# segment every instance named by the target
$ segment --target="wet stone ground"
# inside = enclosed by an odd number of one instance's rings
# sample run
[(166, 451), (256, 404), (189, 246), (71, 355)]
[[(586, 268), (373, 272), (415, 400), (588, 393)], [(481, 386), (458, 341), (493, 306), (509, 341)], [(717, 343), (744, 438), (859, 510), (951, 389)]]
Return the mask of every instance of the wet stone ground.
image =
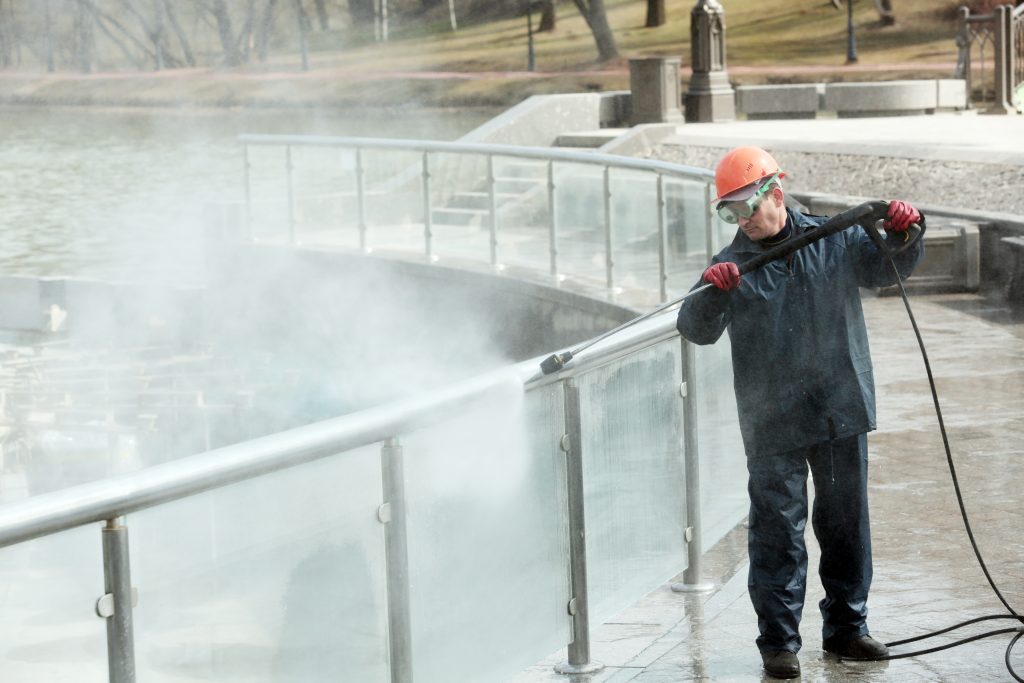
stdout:
[[(993, 593), (973, 555), (955, 497), (922, 358), (901, 300), (897, 297), (867, 297), (865, 301), (878, 393), (879, 429), (870, 436), (870, 489), (875, 575), (869, 606), (869, 625), (877, 639), (888, 642), (919, 635), (975, 617), (1008, 613)], [(1024, 611), (1024, 511), (1020, 504), (1024, 475), (1024, 328), (1019, 315), (994, 302), (973, 294), (914, 296), (911, 303), (930, 357), (964, 501), (980, 549), (996, 584), (1015, 611)], [(607, 665), (602, 672), (578, 679), (599, 683), (675, 683), (685, 681), (766, 681), (755, 645), (756, 619), (747, 596), (745, 530), (741, 524), (711, 550), (705, 558), (705, 577), (716, 585), (710, 594), (679, 594), (664, 585), (610, 622), (594, 629), (591, 658)], [(1004, 662), (1009, 634), (984, 639), (951, 650), (883, 663), (844, 662), (822, 652), (817, 604), (823, 594), (815, 572), (819, 555), (812, 534), (808, 533), (810, 578), (802, 628), (804, 647), (800, 654), (804, 681), (948, 681), (1012, 681)], [(919, 644), (894, 649), (894, 653), (934, 646), (1014, 624), (1008, 620), (981, 623)], [(563, 651), (523, 673), (513, 683), (568, 680), (552, 671), (553, 664), (566, 658)], [(1012, 651), (1011, 664), (1024, 676), (1024, 640)]]

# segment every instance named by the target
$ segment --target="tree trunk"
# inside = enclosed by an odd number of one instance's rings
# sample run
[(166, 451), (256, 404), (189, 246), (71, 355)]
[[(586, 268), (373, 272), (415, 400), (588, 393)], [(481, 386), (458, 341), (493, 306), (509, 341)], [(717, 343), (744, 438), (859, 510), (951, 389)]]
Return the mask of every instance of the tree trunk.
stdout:
[(93, 32), (94, 20), (92, 3), (87, 0), (79, 0), (74, 17), (74, 57), (82, 72), (87, 74), (92, 72), (93, 49), (95, 41)]
[(314, 2), (319, 25), (321, 31), (326, 31), (330, 30), (329, 17), (326, 5), (326, 0), (315, 0)]
[(271, 34), (273, 29), (276, 0), (266, 0), (260, 20), (259, 28), (256, 34), (256, 46), (257, 58), (262, 62), (266, 61)]
[(594, 37), (596, 46), (598, 51), (599, 61), (607, 61), (619, 57), (612, 32), (608, 23), (603, 0), (574, 0), (574, 3), (584, 17)]
[(661, 26), (666, 23), (666, 13), (665, 0), (647, 0), (647, 13), (645, 27), (651, 28)]
[(300, 0), (293, 0), (298, 24), (300, 43), (300, 51), (302, 70), (309, 71), (309, 63), (307, 37), (307, 33), (309, 25), (309, 21)]
[(226, 65), (232, 67), (240, 65), (240, 59), (236, 47), (231, 20), (225, 0), (213, 0), (210, 9), (214, 16), (218, 32), (224, 53), (224, 60)]
[(554, 0), (542, 0), (540, 7), (541, 11), (541, 16), (537, 32), (550, 32), (555, 30), (556, 26), (556, 12)]
[(180, 45), (187, 65), (191, 67), (195, 67), (196, 63), (187, 35), (179, 22), (171, 4), (171, 0), (163, 0), (163, 5), (166, 17), (171, 26)]
[(879, 13), (881, 22), (883, 26), (891, 26), (895, 24), (895, 16), (893, 12), (892, 0), (875, 0), (876, 8)]
[(349, 8), (350, 18), (353, 25), (365, 25), (373, 23), (375, 19), (375, 13), (374, 0), (349, 0), (348, 4)]

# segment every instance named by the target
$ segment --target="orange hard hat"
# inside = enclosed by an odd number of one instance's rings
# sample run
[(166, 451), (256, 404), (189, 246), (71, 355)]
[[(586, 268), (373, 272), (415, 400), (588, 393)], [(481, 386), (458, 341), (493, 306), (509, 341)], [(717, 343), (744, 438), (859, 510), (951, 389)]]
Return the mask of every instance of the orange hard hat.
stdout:
[(739, 147), (731, 150), (718, 162), (715, 171), (715, 179), (717, 195), (713, 202), (718, 202), (729, 195), (764, 178), (770, 177), (778, 173), (780, 178), (786, 177), (777, 163), (771, 155), (763, 149), (755, 147)]

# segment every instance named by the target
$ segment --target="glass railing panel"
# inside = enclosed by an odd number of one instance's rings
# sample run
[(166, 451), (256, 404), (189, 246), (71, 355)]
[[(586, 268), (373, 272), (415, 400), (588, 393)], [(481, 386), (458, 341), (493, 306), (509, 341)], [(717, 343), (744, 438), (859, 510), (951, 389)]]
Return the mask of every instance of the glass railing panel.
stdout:
[(610, 203), (614, 254), (614, 286), (630, 290), (658, 291), (660, 274), (657, 173), (617, 169), (612, 169), (609, 178)]
[(0, 679), (6, 683), (101, 681), (107, 679), (106, 622), (95, 614), (94, 606), (104, 590), (101, 525), (89, 526), (0, 549), (0, 584), (3, 596), (0, 616)]
[(440, 261), (456, 261), (482, 265), (490, 262), (490, 197), (488, 189), (488, 175), (487, 156), (477, 154), (431, 153), (429, 157), (431, 196), (431, 226), (435, 253)]
[(293, 219), (295, 224), (296, 239), (299, 243), (348, 248), (356, 248), (359, 244), (356, 166), (357, 162), (354, 150), (333, 146), (294, 146), (292, 150)]
[(544, 274), (550, 269), (550, 219), (548, 182), (549, 164), (545, 160), (496, 157), (494, 161), (495, 199), (498, 226), (497, 239), (498, 265), (529, 269)]
[(379, 446), (369, 446), (130, 515), (126, 521), (131, 537), (133, 582), (140, 594), (135, 616), (136, 658), (140, 681), (183, 680), (308, 681), (345, 680), (375, 682), (389, 680), (384, 528), (376, 516), (383, 499)]
[(677, 179), (665, 175), (664, 188), (667, 234), (667, 267), (669, 288), (679, 296), (691, 288), (708, 264), (708, 233), (706, 191), (706, 183), (692, 180)]
[(556, 241), (560, 274), (601, 283), (605, 282), (605, 262), (606, 244), (603, 169), (599, 166), (586, 164), (560, 163), (556, 165), (555, 178), (556, 219), (557, 225)]
[(737, 524), (747, 513), (748, 503), (745, 483), (747, 479), (746, 460), (739, 428), (733, 384), (730, 341), (726, 333), (713, 345), (696, 347), (695, 353), (697, 378), (694, 390), (697, 404), (697, 424), (702, 512), (702, 540), (705, 551)]
[(559, 386), (537, 389), (524, 396), (519, 382), (512, 379), (503, 395), (482, 401), (458, 418), (402, 438), (408, 511), (408, 537), (413, 673), (416, 683), (503, 680), (564, 646), (572, 638), (567, 607), (569, 597), (564, 455), (559, 449), (564, 428), (562, 398)]
[[(368, 225), (367, 248), (410, 255), (426, 254), (425, 215), (425, 206), (423, 198), (424, 180), (423, 154), (415, 151), (365, 150), (363, 154), (364, 166), (364, 208)], [(431, 185), (437, 185), (431, 178)]]
[(680, 392), (681, 354), (679, 339), (670, 339), (579, 377), (581, 401), (588, 582), (592, 623), (601, 623), (686, 567), (684, 532), (686, 526), (683, 445), (683, 404)]
[(246, 149), (248, 168), (249, 225), (243, 227), (243, 234), (247, 234), (258, 241), (283, 242), (288, 239), (288, 196), (286, 147), (278, 145), (249, 145)]

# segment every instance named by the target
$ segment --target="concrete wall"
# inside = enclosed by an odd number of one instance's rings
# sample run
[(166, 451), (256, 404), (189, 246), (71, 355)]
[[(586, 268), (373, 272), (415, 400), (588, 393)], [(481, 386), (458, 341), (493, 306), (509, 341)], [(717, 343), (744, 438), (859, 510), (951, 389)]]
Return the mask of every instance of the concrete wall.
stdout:
[(935, 80), (901, 80), (897, 81), (793, 84), (741, 86), (735, 87), (737, 112), (751, 119), (792, 118), (814, 118), (820, 115), (834, 115), (839, 117), (880, 116), (931, 113), (944, 110), (961, 110), (967, 107), (966, 82), (962, 79), (939, 79)]

